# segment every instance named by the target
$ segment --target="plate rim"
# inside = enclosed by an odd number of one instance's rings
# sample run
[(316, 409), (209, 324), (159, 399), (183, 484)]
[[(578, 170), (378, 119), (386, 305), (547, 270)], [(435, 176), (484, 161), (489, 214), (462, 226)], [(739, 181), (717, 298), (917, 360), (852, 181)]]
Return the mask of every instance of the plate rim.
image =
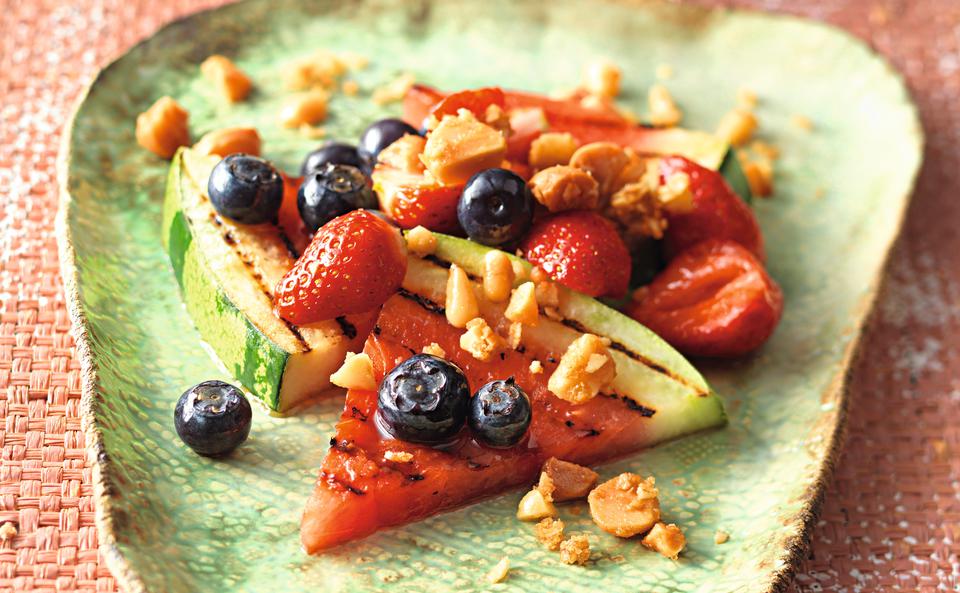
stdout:
[[(108, 476), (112, 462), (103, 441), (103, 433), (96, 420), (99, 401), (97, 366), (90, 344), (89, 330), (81, 298), (76, 259), (69, 219), (74, 203), (70, 190), (71, 147), (76, 120), (91, 91), (102, 78), (122, 60), (160, 34), (184, 26), (207, 14), (247, 1), (239, 0), (187, 13), (167, 22), (123, 51), (97, 70), (78, 95), (63, 126), (55, 166), (59, 199), (54, 228), (65, 303), (74, 339), (76, 356), (80, 363), (81, 394), (79, 412), (90, 467), (99, 550), (111, 574), (117, 582), (120, 590), (130, 593), (147, 593), (146, 585), (117, 544), (112, 515), (112, 503)], [(841, 455), (847, 433), (851, 373), (861, 355), (865, 331), (876, 313), (878, 297), (887, 281), (891, 255), (902, 234), (907, 212), (915, 193), (917, 180), (925, 159), (925, 134), (915, 100), (901, 72), (867, 42), (841, 27), (800, 16), (751, 8), (687, 6), (688, 9), (709, 13), (746, 13), (787, 20), (797, 20), (847, 37), (867, 50), (899, 83), (904, 93), (903, 105), (912, 117), (919, 158), (909, 176), (908, 194), (900, 200), (892, 231), (883, 242), (879, 270), (854, 308), (852, 336), (839, 361), (839, 366), (820, 395), (822, 403), (835, 405), (835, 419), (826, 437), (827, 443), (815, 477), (803, 496), (804, 502), (791, 523), (800, 529), (780, 544), (786, 553), (785, 562), (772, 572), (773, 577), (763, 593), (783, 593), (792, 582), (797, 569), (809, 550), (813, 531), (824, 502), (826, 490)], [(606, 0), (633, 8), (668, 3), (663, 0)]]

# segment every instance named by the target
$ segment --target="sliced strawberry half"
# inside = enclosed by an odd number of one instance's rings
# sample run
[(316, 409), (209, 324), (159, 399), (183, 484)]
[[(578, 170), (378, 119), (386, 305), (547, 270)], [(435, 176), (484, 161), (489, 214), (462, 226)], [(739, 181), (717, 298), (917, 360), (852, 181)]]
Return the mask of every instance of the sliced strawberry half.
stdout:
[(356, 210), (334, 219), (320, 228), (303, 254), (276, 286), (276, 312), (282, 318), (298, 326), (350, 314), (369, 311), (382, 305), (400, 286), (406, 271), (407, 259), (405, 242), (397, 230), (387, 222), (367, 210)]

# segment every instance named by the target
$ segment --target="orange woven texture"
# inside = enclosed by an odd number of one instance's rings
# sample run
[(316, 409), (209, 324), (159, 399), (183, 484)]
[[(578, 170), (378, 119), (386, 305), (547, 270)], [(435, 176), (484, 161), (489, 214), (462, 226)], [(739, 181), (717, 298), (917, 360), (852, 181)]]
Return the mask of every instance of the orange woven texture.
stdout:
[[(878, 310), (865, 339), (862, 358), (854, 373), (847, 446), (830, 487), (809, 558), (800, 568), (793, 591), (935, 591), (960, 589), (960, 405), (960, 380), (950, 369), (960, 368), (960, 147), (960, 7), (956, 0), (741, 0), (723, 3), (804, 14), (841, 25), (870, 42), (904, 72), (920, 106), (928, 137), (927, 160), (902, 238), (894, 252)], [(214, 4), (217, 0), (82, 0), (69, 4), (56, 0), (6, 0), (0, 3), (0, 420), (0, 591), (115, 591), (116, 584), (98, 557), (90, 481), (78, 412), (80, 393), (78, 370), (60, 284), (52, 225), (58, 200), (54, 162), (62, 128), (79, 93), (100, 66), (174, 17)], [(2, 539), (6, 522), (18, 528), (15, 537)]]

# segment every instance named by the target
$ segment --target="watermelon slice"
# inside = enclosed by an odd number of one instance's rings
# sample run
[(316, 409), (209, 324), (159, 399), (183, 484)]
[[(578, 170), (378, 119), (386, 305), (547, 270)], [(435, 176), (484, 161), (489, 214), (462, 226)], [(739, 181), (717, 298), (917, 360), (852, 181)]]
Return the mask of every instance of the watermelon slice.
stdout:
[[(563, 319), (543, 318), (535, 328), (526, 328), (521, 346), (483, 363), (458, 346), (462, 331), (448, 324), (442, 308), (449, 262), (454, 261), (473, 277), (478, 277), (487, 248), (463, 239), (439, 235), (438, 249), (430, 259), (411, 258), (402, 291), (387, 301), (363, 350), (371, 359), (378, 381), (397, 364), (434, 342), (465, 372), (472, 391), (492, 380), (513, 376), (530, 396), (533, 412), (529, 439), (510, 449), (493, 449), (480, 445), (467, 434), (452, 446), (438, 449), (384, 437), (376, 426), (377, 393), (369, 390), (350, 390), (313, 494), (306, 507), (301, 526), (302, 543), (310, 553), (370, 535), (381, 528), (405, 524), (533, 481), (542, 463), (551, 456), (583, 464), (595, 464), (688, 433), (724, 424), (723, 405), (693, 366), (650, 331), (592, 298), (561, 288), (559, 312)], [(561, 400), (547, 390), (547, 381), (564, 351), (583, 331), (609, 337), (618, 375), (606, 392), (579, 406)], [(481, 301), (481, 313), (492, 327), (503, 329), (503, 305)], [(389, 452), (410, 453), (412, 460), (399, 463)], [(542, 362), (543, 371), (535, 374), (530, 368), (533, 359)]]

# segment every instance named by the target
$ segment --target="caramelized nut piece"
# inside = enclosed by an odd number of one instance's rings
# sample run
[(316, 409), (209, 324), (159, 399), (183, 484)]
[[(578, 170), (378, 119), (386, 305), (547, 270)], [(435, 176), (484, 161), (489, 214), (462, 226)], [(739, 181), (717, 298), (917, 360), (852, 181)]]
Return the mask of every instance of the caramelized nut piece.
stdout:
[(720, 545), (725, 543), (729, 541), (730, 535), (726, 532), (722, 530), (716, 530), (714, 538), (714, 543)]
[(377, 386), (373, 371), (372, 363), (368, 355), (364, 353), (357, 354), (348, 352), (344, 361), (340, 368), (330, 376), (330, 381), (335, 385), (348, 389), (357, 389), (375, 391)]
[(553, 486), (551, 496), (554, 501), (560, 502), (585, 498), (594, 487), (598, 479), (598, 474), (591, 469), (583, 466), (551, 457), (544, 463), (540, 479), (540, 485), (548, 481)]
[(754, 160), (748, 158), (742, 151), (738, 151), (737, 155), (742, 169), (752, 193), (759, 196), (768, 196), (772, 194), (773, 190), (773, 167), (772, 162), (766, 159), (762, 158)]
[(8, 521), (3, 523), (0, 527), (0, 540), (5, 542), (11, 540), (17, 535), (18, 531), (17, 527), (13, 523)]
[(536, 326), (539, 321), (539, 311), (536, 296), (536, 288), (533, 282), (525, 282), (519, 286), (514, 290), (504, 314), (508, 320), (530, 326)]
[(487, 125), (478, 121), (469, 111), (461, 110), (457, 116), (444, 116), (436, 128), (427, 139), (421, 159), (433, 177), (442, 184), (451, 185), (465, 182), (474, 174), (482, 170), (499, 166), (504, 159), (506, 152), (506, 140), (501, 133)]
[(536, 290), (535, 294), (538, 304), (547, 307), (554, 308), (559, 306), (559, 291), (556, 284), (550, 281), (541, 281), (536, 283)]
[(640, 476), (630, 473), (624, 473), (605, 482), (590, 492), (588, 500), (593, 521), (603, 530), (616, 536), (626, 538), (648, 531), (660, 518), (658, 494), (652, 477), (644, 481)]
[(570, 133), (547, 132), (542, 134), (531, 143), (528, 159), (529, 165), (535, 169), (544, 169), (557, 165), (567, 165), (578, 146), (578, 142)]
[(616, 366), (603, 341), (594, 334), (583, 334), (570, 344), (548, 382), (548, 390), (561, 399), (576, 404), (584, 403), (594, 397), (616, 377)]
[(545, 499), (541, 492), (536, 489), (531, 489), (521, 500), (518, 506), (517, 518), (523, 521), (537, 521), (549, 517), (557, 517), (557, 512), (556, 507), (549, 501)]
[(534, 528), (534, 534), (538, 541), (551, 551), (558, 551), (564, 538), (565, 523), (561, 520), (548, 517), (539, 521)]
[(618, 95), (620, 91), (621, 69), (609, 60), (600, 60), (589, 64), (586, 70), (584, 80), (584, 87), (590, 94), (612, 99)]
[(678, 172), (671, 175), (658, 189), (658, 194), (659, 200), (663, 205), (664, 209), (673, 214), (680, 214), (690, 212), (694, 207), (694, 202), (693, 195), (690, 188), (690, 180), (689, 175), (683, 172)]
[(523, 323), (514, 322), (509, 325), (508, 332), (508, 345), (515, 350), (519, 349), (522, 344)]
[(529, 366), (529, 371), (535, 375), (543, 373), (543, 368), (542, 363), (538, 360), (532, 360)]
[(663, 85), (655, 84), (650, 89), (648, 95), (649, 116), (652, 124), (656, 126), (671, 127), (678, 125), (682, 118), (682, 113), (676, 105), (670, 93)]
[(243, 101), (249, 94), (252, 88), (252, 83), (249, 77), (228, 58), (221, 55), (210, 55), (200, 66), (203, 76), (217, 86), (220, 93), (231, 102)]
[(664, 208), (659, 191), (659, 186), (653, 186), (642, 180), (635, 183), (628, 183), (612, 195), (607, 212), (615, 220), (633, 237), (650, 237), (654, 239), (660, 239), (668, 226), (668, 222), (663, 212)]
[(584, 565), (590, 559), (590, 552), (589, 541), (585, 535), (575, 535), (564, 541), (560, 545), (560, 557), (562, 562), (569, 564)]
[(136, 138), (139, 145), (165, 159), (171, 158), (179, 147), (189, 145), (188, 112), (173, 99), (167, 95), (156, 101), (149, 109), (138, 116), (136, 122)]
[(261, 152), (261, 140), (256, 128), (227, 128), (211, 131), (204, 135), (194, 146), (195, 151), (204, 155), (216, 155), (222, 157), (238, 153), (259, 156)]
[(588, 210), (597, 209), (600, 200), (597, 181), (587, 172), (581, 169), (564, 165), (557, 165), (540, 171), (531, 178), (528, 185), (534, 198), (552, 212), (580, 209)]
[(616, 179), (611, 185), (612, 191), (615, 191), (627, 184), (641, 181), (644, 177), (648, 177), (657, 184), (659, 184), (659, 167), (649, 167), (649, 161), (638, 155), (633, 149), (627, 148), (623, 151), (627, 158), (627, 162), (618, 175)]
[(750, 140), (758, 125), (757, 120), (753, 113), (741, 108), (736, 108), (722, 116), (718, 126), (715, 135), (734, 146), (741, 146)]
[(327, 115), (328, 94), (324, 90), (316, 89), (292, 97), (281, 109), (280, 122), (286, 128), (297, 128), (304, 124), (313, 125), (325, 119)]
[(407, 248), (416, 255), (421, 257), (432, 254), (436, 250), (437, 244), (437, 240), (434, 234), (428, 229), (422, 226), (418, 225), (405, 234)]
[(460, 337), (460, 347), (471, 354), (476, 360), (487, 361), (495, 354), (505, 348), (505, 342), (489, 326), (483, 318), (477, 317), (465, 323), (467, 331)]
[(448, 322), (456, 328), (466, 328), (467, 322), (479, 316), (479, 308), (473, 286), (463, 269), (453, 263), (450, 268), (446, 287), (445, 314)]
[(631, 160), (619, 145), (609, 142), (594, 142), (580, 147), (573, 155), (570, 160), (570, 166), (585, 170), (595, 179), (599, 186), (599, 191), (601, 198), (607, 198), (617, 189), (616, 184), (623, 169)]
[(321, 49), (307, 57), (286, 65), (282, 74), (285, 86), (290, 90), (302, 90), (314, 87), (332, 88), (336, 84), (336, 79), (346, 72), (348, 65), (336, 53)]
[(509, 299), (514, 280), (514, 272), (511, 260), (504, 252), (495, 249), (487, 252), (484, 258), (484, 264), (483, 287), (486, 298), (493, 302), (502, 302)]
[(673, 524), (665, 524), (661, 522), (657, 522), (646, 536), (642, 539), (641, 543), (646, 547), (656, 551), (665, 557), (676, 560), (686, 543), (685, 537), (677, 525)]
[(389, 450), (384, 453), (384, 459), (388, 461), (399, 463), (408, 463), (412, 461), (414, 457), (412, 453), (405, 451), (397, 451)]
[(378, 162), (382, 163), (400, 170), (411, 173), (422, 173), (425, 169), (420, 157), (424, 150), (426, 139), (418, 135), (406, 134), (382, 150), (378, 156)]

